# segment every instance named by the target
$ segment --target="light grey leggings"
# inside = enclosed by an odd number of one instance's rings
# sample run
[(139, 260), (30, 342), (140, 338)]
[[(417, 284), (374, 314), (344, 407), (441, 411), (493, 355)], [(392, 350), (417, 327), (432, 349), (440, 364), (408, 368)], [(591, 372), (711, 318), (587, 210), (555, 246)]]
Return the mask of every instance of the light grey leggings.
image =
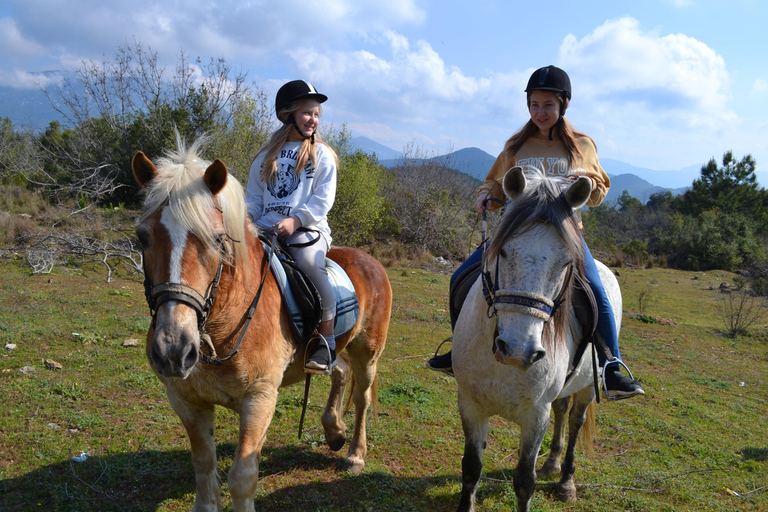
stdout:
[(326, 254), (329, 249), (326, 239), (318, 232), (296, 231), (285, 240), (289, 244), (302, 244), (319, 237), (316, 243), (303, 247), (288, 247), (288, 252), (302, 271), (306, 273), (317, 289), (322, 299), (323, 305), (323, 312), (321, 321), (333, 320), (336, 309), (336, 304), (334, 291), (330, 283), (325, 261)]

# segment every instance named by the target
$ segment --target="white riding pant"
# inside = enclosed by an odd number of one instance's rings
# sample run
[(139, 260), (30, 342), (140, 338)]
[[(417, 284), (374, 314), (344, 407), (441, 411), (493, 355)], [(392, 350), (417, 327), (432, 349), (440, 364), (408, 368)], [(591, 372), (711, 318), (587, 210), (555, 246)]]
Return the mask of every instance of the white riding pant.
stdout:
[(336, 303), (334, 291), (329, 279), (325, 259), (329, 247), (327, 241), (319, 232), (296, 231), (284, 240), (289, 244), (302, 244), (319, 237), (315, 243), (304, 247), (288, 247), (288, 252), (295, 261), (297, 265), (310, 279), (317, 289), (322, 300), (323, 310), (321, 321), (333, 320), (336, 312)]

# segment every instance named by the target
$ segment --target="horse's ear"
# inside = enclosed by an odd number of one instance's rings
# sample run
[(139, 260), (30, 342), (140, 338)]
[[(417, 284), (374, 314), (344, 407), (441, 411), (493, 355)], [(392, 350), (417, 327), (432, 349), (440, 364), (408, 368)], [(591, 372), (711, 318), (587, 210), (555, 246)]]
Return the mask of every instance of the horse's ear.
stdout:
[(516, 166), (509, 169), (506, 173), (502, 181), (503, 189), (505, 194), (510, 200), (516, 198), (522, 193), (526, 186), (526, 180), (521, 166)]
[(138, 151), (134, 156), (132, 160), (132, 168), (135, 180), (141, 187), (145, 187), (147, 183), (157, 176), (157, 168), (142, 151)]
[(577, 209), (585, 205), (590, 197), (592, 189), (592, 183), (590, 178), (583, 176), (581, 176), (564, 192), (566, 200), (572, 208)]
[(216, 159), (206, 170), (204, 176), (204, 181), (211, 192), (214, 196), (222, 190), (226, 184), (228, 177), (228, 170), (225, 164), (220, 159)]

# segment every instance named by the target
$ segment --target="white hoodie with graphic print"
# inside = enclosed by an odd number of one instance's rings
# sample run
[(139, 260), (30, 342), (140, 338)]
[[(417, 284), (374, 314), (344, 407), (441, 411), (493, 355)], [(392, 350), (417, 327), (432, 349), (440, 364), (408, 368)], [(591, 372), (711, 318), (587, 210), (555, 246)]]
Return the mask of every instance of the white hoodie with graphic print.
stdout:
[(327, 215), (334, 203), (336, 191), (337, 171), (335, 158), (332, 151), (322, 143), (316, 144), (317, 169), (308, 161), (304, 169), (298, 175), (295, 171), (296, 158), (301, 142), (286, 142), (281, 148), (276, 160), (278, 174), (274, 183), (264, 183), (261, 179), (261, 168), (264, 155), (259, 155), (252, 164), (246, 189), (247, 209), (261, 229), (270, 230), (273, 225), (288, 217), (297, 216), (304, 227), (320, 231), (330, 246), (332, 240)]

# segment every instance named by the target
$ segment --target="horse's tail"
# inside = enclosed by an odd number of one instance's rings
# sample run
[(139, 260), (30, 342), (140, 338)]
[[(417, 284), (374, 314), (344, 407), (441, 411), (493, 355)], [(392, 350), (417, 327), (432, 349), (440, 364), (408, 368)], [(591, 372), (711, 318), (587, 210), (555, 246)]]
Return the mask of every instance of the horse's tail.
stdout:
[(585, 421), (579, 433), (577, 444), (577, 446), (585, 452), (590, 454), (593, 453), (594, 449), (593, 443), (596, 430), (595, 413), (596, 406), (594, 401), (592, 401), (585, 412)]
[[(371, 386), (371, 403), (373, 411), (374, 424), (378, 422), (378, 396), (377, 387), (378, 375), (376, 375)], [(343, 415), (346, 416), (351, 409), (356, 382), (354, 373), (352, 373), (349, 385), (349, 392)]]

